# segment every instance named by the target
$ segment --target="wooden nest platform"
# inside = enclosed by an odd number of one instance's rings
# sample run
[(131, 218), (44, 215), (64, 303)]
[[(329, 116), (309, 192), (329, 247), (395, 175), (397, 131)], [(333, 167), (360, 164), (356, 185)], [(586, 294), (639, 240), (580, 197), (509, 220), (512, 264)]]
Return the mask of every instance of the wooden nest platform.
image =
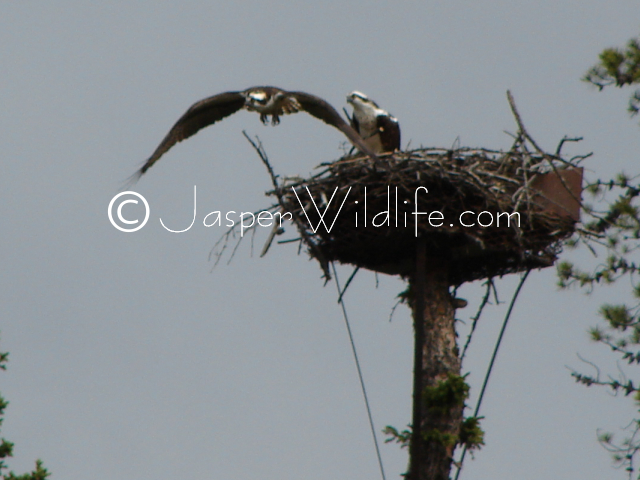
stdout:
[[(448, 265), (450, 286), (473, 280), (551, 266), (560, 252), (563, 240), (571, 235), (579, 218), (582, 169), (556, 155), (529, 151), (520, 141), (509, 151), (464, 148), (454, 149), (419, 149), (382, 156), (376, 162), (367, 157), (348, 157), (323, 165), (321, 172), (307, 179), (296, 179), (281, 183), (268, 194), (277, 197), (281, 212), (289, 212), (311, 256), (319, 260), (326, 274), (328, 262), (335, 261), (389, 274), (409, 276), (415, 272), (417, 239), (422, 238), (426, 241), (428, 258), (445, 261)], [(325, 224), (319, 225), (321, 214)]]

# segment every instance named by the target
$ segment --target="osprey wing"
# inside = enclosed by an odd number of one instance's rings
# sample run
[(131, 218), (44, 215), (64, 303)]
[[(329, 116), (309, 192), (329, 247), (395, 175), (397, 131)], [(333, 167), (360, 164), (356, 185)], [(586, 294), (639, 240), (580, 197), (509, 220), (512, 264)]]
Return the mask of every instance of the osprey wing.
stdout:
[(333, 126), (343, 132), (347, 137), (355, 146), (374, 160), (378, 159), (376, 154), (367, 146), (362, 138), (340, 115), (328, 102), (316, 96), (303, 92), (289, 92), (289, 94), (295, 97), (300, 105), (306, 112), (328, 124)]
[(355, 114), (350, 117), (350, 124), (353, 129), (357, 131), (355, 132), (359, 132), (359, 123), (357, 119)]
[(385, 152), (391, 152), (400, 149), (401, 138), (400, 133), (400, 128), (397, 119), (390, 115), (382, 115), (377, 117), (377, 127), (379, 132), (383, 150)]
[(242, 109), (245, 103), (245, 97), (239, 92), (225, 92), (201, 100), (192, 105), (174, 125), (150, 157), (134, 176), (136, 180), (143, 174), (165, 153), (177, 143), (192, 136), (202, 129)]

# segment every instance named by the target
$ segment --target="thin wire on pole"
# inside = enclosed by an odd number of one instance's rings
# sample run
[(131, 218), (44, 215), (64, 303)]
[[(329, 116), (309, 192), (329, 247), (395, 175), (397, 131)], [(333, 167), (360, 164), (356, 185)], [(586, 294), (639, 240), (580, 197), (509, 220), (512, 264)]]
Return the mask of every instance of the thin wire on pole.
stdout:
[[(519, 293), (531, 270), (532, 269), (528, 269), (521, 278), (512, 298), (497, 340), (483, 383), (476, 406), (473, 416), (477, 417), (492, 370), (504, 333)], [(458, 463), (458, 469), (454, 480), (458, 480), (467, 450), (466, 444), (462, 451), (461, 457)]]
[(472, 319), (472, 325), (466, 341), (464, 346), (462, 352), (460, 359), (461, 363), (462, 363), (465, 357), (468, 348), (480, 317), (485, 307), (489, 301), (489, 299), (492, 287), (494, 288), (492, 278), (488, 278), (485, 284), (486, 286), (486, 291), (484, 296), (478, 309), (475, 316)]
[[(375, 449), (379, 465), (382, 480), (386, 480), (378, 442), (367, 394), (363, 377), (349, 321), (343, 296), (345, 292), (341, 289), (336, 269), (333, 261), (331, 264), (338, 293), (339, 297), (338, 302), (341, 306), (342, 311), (356, 365), (368, 417), (372, 435), (374, 441)], [(353, 276), (349, 279), (349, 283), (353, 277)]]
[(412, 407), (412, 420), (411, 437), (409, 445), (409, 470), (406, 479), (411, 480), (418, 480), (420, 475), (419, 470), (423, 462), (422, 453), (423, 435), (422, 431), (423, 409), (422, 410), (424, 384), (423, 377), (424, 373), (423, 360), (425, 344), (425, 311), (426, 305), (425, 301), (426, 289), (426, 240), (422, 237), (418, 237), (416, 247), (416, 272), (410, 283), (410, 290), (414, 300), (412, 307), (413, 311), (414, 335), (414, 355)]

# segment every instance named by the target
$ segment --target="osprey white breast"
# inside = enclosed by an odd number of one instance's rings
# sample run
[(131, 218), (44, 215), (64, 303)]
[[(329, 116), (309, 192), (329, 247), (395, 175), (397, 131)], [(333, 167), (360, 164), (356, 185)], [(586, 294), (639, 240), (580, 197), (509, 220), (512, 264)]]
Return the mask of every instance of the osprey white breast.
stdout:
[(360, 135), (370, 149), (377, 153), (392, 152), (400, 148), (400, 128), (397, 119), (386, 111), (382, 109), (372, 100), (362, 93), (355, 90), (347, 96), (347, 102), (353, 106), (353, 115), (351, 121), (353, 127)]

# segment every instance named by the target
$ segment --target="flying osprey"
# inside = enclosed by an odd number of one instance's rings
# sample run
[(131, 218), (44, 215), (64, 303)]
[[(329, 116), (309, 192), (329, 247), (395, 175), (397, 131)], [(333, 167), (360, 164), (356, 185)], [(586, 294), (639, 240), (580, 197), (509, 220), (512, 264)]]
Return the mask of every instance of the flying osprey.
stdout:
[(258, 112), (263, 124), (267, 124), (269, 115), (273, 126), (279, 124), (281, 115), (296, 113), (300, 111), (304, 111), (343, 132), (356, 147), (374, 159), (378, 158), (375, 153), (361, 137), (340, 115), (331, 105), (321, 98), (302, 92), (288, 92), (276, 87), (264, 86), (253, 87), (243, 91), (224, 92), (201, 100), (192, 105), (186, 112), (175, 124), (146, 162), (134, 176), (134, 180), (138, 178), (143, 174), (165, 153), (177, 143), (192, 136), (202, 129), (242, 109)]
[(351, 124), (364, 140), (368, 147), (376, 153), (392, 152), (400, 148), (400, 128), (397, 119), (386, 111), (379, 108), (377, 104), (361, 92), (355, 91), (347, 96), (347, 102), (353, 106), (353, 114), (351, 120)]

